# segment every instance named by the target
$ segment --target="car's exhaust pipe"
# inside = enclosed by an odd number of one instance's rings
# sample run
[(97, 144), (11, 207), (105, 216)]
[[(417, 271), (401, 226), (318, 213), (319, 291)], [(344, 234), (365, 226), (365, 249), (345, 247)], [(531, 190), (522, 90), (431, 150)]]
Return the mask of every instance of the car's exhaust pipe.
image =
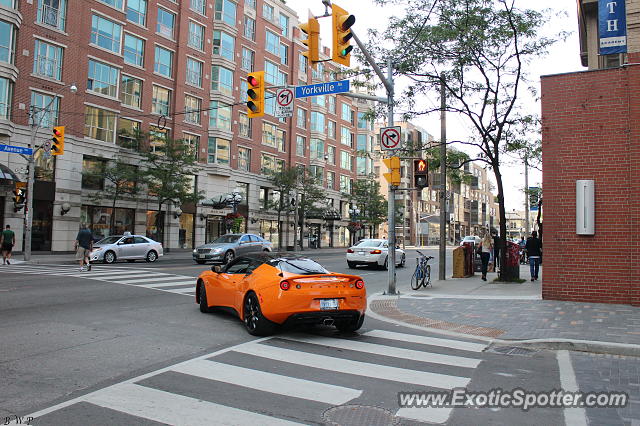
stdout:
[(323, 318), (322, 324), (326, 326), (330, 326), (334, 325), (334, 319), (330, 318), (325, 318), (324, 320)]

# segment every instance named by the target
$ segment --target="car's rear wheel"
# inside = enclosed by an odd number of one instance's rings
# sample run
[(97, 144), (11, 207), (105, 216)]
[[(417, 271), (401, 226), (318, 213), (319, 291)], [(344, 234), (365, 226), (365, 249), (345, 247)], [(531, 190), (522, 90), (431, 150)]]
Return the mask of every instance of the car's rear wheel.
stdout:
[(343, 321), (336, 322), (335, 326), (339, 331), (344, 332), (353, 332), (359, 330), (363, 324), (365, 316), (366, 315), (362, 314), (358, 318), (353, 320)]
[(115, 262), (116, 260), (116, 254), (112, 251), (107, 251), (104, 256), (104, 263), (109, 264), (111, 264)]
[(205, 264), (205, 260), (196, 260), (196, 263), (199, 264)]
[(199, 296), (199, 306), (200, 312), (204, 313), (208, 313), (212, 311), (213, 310), (209, 307), (208, 302), (205, 285), (204, 283), (200, 283)]
[(153, 250), (152, 250), (148, 252), (146, 256), (146, 261), (151, 263), (155, 262), (158, 258), (158, 257), (157, 253)]
[(224, 264), (228, 264), (229, 263), (233, 260), (235, 256), (233, 251), (230, 250), (226, 252), (224, 256)]
[(352, 269), (356, 268), (356, 264), (355, 262), (347, 261), (348, 266), (351, 270)]
[(273, 333), (275, 329), (274, 324), (268, 320), (262, 315), (258, 299), (254, 293), (249, 293), (245, 298), (243, 315), (245, 327), (250, 334), (256, 336), (265, 336)]

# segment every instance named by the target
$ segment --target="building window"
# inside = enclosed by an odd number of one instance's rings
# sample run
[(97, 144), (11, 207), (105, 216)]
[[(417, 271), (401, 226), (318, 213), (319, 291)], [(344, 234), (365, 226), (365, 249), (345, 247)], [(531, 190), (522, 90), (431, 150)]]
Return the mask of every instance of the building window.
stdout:
[(330, 138), (335, 140), (336, 138), (336, 122), (329, 120), (327, 122), (327, 136)]
[(12, 24), (4, 21), (0, 21), (0, 62), (4, 62), (14, 64), (15, 49), (16, 37), (16, 27)]
[(213, 128), (227, 131), (231, 131), (231, 125), (232, 107), (228, 105), (224, 105), (217, 101), (210, 101), (210, 105), (209, 128), (213, 130)]
[(280, 27), (282, 36), (287, 37), (288, 37), (289, 33), (289, 17), (283, 14), (280, 14)]
[(193, 48), (204, 52), (204, 43), (205, 27), (193, 21), (189, 21), (189, 26), (188, 45)]
[(369, 151), (367, 145), (367, 135), (365, 134), (359, 134), (357, 135), (356, 146), (356, 150), (361, 151)]
[(342, 106), (342, 111), (341, 118), (346, 121), (351, 122), (352, 116), (352, 111), (349, 105), (345, 103), (343, 103)]
[(327, 107), (329, 112), (335, 114), (336, 112), (336, 97), (331, 95), (329, 95), (327, 101)]
[(269, 175), (278, 172), (283, 169), (284, 165), (284, 160), (281, 160), (274, 156), (266, 154), (261, 154), (261, 170), (262, 174)]
[(62, 31), (65, 31), (66, 15), (66, 0), (38, 0), (38, 5), (37, 18), (38, 22), (54, 27)]
[(152, 113), (158, 114), (166, 116), (169, 115), (170, 109), (171, 91), (163, 87), (158, 86), (154, 85), (152, 92)]
[(220, 92), (225, 95), (229, 96), (233, 96), (233, 71), (223, 67), (217, 65), (213, 65), (211, 73), (211, 90)]
[(114, 98), (117, 97), (118, 90), (117, 92), (119, 74), (119, 70), (117, 68), (89, 59), (87, 89), (90, 91)]
[(222, 31), (214, 30), (213, 35), (213, 54), (218, 55), (230, 61), (234, 61), (235, 41), (234, 37)]
[(0, 77), (0, 118), (5, 119), (11, 119), (11, 105), (12, 97), (13, 83), (9, 79)]
[(123, 6), (123, 0), (98, 0), (101, 2), (120, 10), (122, 10)]
[(280, 52), (281, 64), (287, 65), (288, 63), (288, 46), (284, 44), (280, 44)]
[(278, 85), (281, 77), (280, 74), (281, 74), (279, 70), (278, 65), (265, 59), (265, 68), (264, 66), (265, 74), (265, 80), (266, 82), (274, 85)]
[(324, 64), (322, 63), (318, 63), (315, 68), (316, 69), (312, 68), (312, 79), (317, 80), (322, 80), (324, 77)]
[(228, 165), (229, 163), (230, 141), (225, 139), (213, 137), (208, 137), (208, 163), (212, 164), (213, 163)]
[(138, 142), (138, 138), (141, 132), (140, 127), (140, 122), (123, 118), (119, 118), (118, 123), (117, 144), (122, 147), (135, 150), (139, 149)]
[(308, 69), (308, 58), (301, 53), (300, 52), (298, 56), (299, 68), (299, 73), (306, 76)]
[(34, 74), (45, 77), (54, 79), (60, 81), (63, 61), (63, 48), (36, 39), (34, 51)]
[(322, 133), (324, 133), (325, 129), (325, 115), (319, 112), (313, 111), (311, 113), (311, 131)]
[(236, 26), (235, 20), (236, 14), (236, 5), (233, 1), (227, 0), (215, 0), (215, 9), (214, 19), (222, 21), (235, 28)]
[(245, 7), (255, 10), (256, 8), (256, 0), (245, 0)]
[(248, 93), (247, 95), (248, 87), (248, 83), (246, 79), (242, 79), (240, 83), (240, 102), (245, 104), (248, 100)]
[(336, 148), (333, 146), (329, 146), (331, 145), (327, 146), (327, 162), (332, 165), (335, 165), (336, 163)]
[(31, 124), (43, 128), (52, 127), (58, 125), (59, 99), (60, 98), (38, 92), (31, 92), (31, 105), (33, 109), (32, 111)]
[(249, 72), (253, 72), (254, 70), (255, 52), (244, 47), (242, 49), (242, 69), (243, 69)]
[(135, 65), (143, 68), (144, 54), (144, 49), (145, 41), (142, 39), (127, 33), (125, 33), (124, 42), (124, 62)]
[(324, 159), (324, 141), (320, 139), (315, 138), (311, 138), (310, 141), (310, 159), (316, 159), (320, 160)]
[(183, 133), (183, 137), (182, 141), (188, 148), (188, 152), (197, 158), (200, 140), (200, 136), (188, 133)]
[(341, 168), (347, 170), (351, 171), (352, 169), (352, 158), (350, 154), (346, 151), (341, 151), (341, 165), (340, 163)]
[(250, 40), (255, 41), (256, 24), (255, 20), (245, 15), (244, 18), (244, 37)]
[(305, 137), (298, 135), (296, 137), (296, 155), (300, 157), (304, 157), (305, 156), (306, 146), (306, 141)]
[(202, 88), (203, 68), (203, 63), (194, 59), (187, 57), (186, 64), (186, 82), (191, 85)]
[(266, 29), (265, 49), (269, 52), (275, 55), (279, 55), (280, 51), (280, 40), (279, 36), (272, 32)]
[(127, 7), (126, 16), (128, 21), (135, 23), (141, 26), (145, 26), (146, 22), (146, 18), (147, 0), (127, 0)]
[(190, 8), (200, 14), (205, 15), (206, 13), (206, 0), (190, 0)]
[(83, 156), (82, 165), (82, 189), (99, 190), (104, 190), (104, 180), (103, 176), (106, 168), (106, 160), (100, 158), (89, 156)]
[(189, 123), (196, 124), (201, 124), (201, 99), (189, 95), (185, 95), (185, 121)]
[(352, 145), (353, 134), (349, 131), (349, 128), (342, 126), (341, 127), (341, 144), (346, 145), (351, 147)]
[(239, 136), (244, 137), (250, 139), (252, 138), (252, 120), (249, 119), (246, 113), (240, 111), (238, 120), (239, 122)]
[(162, 129), (154, 125), (149, 125), (149, 146), (152, 152), (156, 153), (161, 154), (165, 151), (166, 143), (169, 136), (169, 130), (165, 128)]
[(86, 106), (85, 109), (85, 127), (84, 136), (89, 138), (106, 142), (114, 142), (115, 129), (116, 125), (116, 114), (112, 112), (94, 107)]
[(121, 93), (121, 102), (125, 105), (140, 109), (141, 107), (142, 80), (138, 79), (134, 77), (123, 74), (121, 80), (120, 95)]
[(356, 160), (356, 171), (358, 175), (366, 175), (367, 173), (367, 158), (361, 157), (357, 157)]
[(351, 181), (349, 177), (349, 176), (340, 175), (340, 186), (339, 190), (342, 192), (347, 193), (351, 193)]
[(241, 148), (238, 148), (238, 169), (241, 170), (246, 171), (250, 171), (251, 155), (251, 150), (247, 148)]
[(158, 8), (157, 24), (156, 28), (156, 32), (161, 35), (166, 37), (172, 39), (174, 38), (175, 16), (174, 14), (162, 8)]
[(92, 20), (91, 43), (114, 53), (119, 54), (120, 52), (120, 48), (122, 29), (121, 25), (97, 15), (93, 15)]
[(327, 184), (327, 188), (333, 190), (335, 189), (335, 173), (331, 171), (328, 171), (327, 174), (326, 178)]
[(307, 113), (306, 109), (298, 108), (297, 111), (297, 127), (301, 128), (302, 129), (306, 129)]
[(160, 46), (155, 46), (155, 52), (154, 71), (159, 74), (168, 78), (171, 78), (172, 74), (172, 70), (173, 52)]
[(273, 124), (267, 122), (263, 122), (263, 129), (262, 144), (270, 147), (277, 148), (276, 136), (277, 132), (277, 126)]
[(310, 176), (314, 179), (316, 184), (322, 186), (323, 186), (324, 180), (324, 168), (319, 166), (312, 165), (310, 166), (309, 167), (309, 172)]
[(274, 17), (274, 7), (265, 2), (264, 4), (263, 2), (263, 18), (269, 21), (273, 21)]
[(370, 121), (367, 117), (366, 113), (360, 112), (358, 112), (358, 121), (357, 125), (358, 129), (368, 129)]

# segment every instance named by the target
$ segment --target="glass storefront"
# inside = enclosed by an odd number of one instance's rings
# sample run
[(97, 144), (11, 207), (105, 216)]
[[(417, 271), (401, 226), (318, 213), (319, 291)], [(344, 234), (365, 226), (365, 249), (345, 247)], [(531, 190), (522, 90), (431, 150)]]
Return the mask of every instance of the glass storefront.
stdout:
[(194, 248), (194, 214), (182, 213), (179, 219), (180, 224), (179, 233), (179, 246), (184, 249), (190, 249)]
[[(146, 223), (146, 236), (151, 239), (155, 241), (163, 243), (161, 240), (160, 230), (157, 223), (158, 217), (158, 211), (148, 210), (146, 216), (147, 216)], [(162, 220), (162, 218), (159, 219)]]
[(206, 221), (205, 238), (205, 243), (209, 243), (216, 239), (221, 235), (225, 234), (225, 221), (224, 216), (208, 216)]
[(51, 246), (53, 209), (53, 205), (51, 201), (39, 200), (34, 200), (33, 205), (32, 240), (32, 251), (51, 251)]
[[(121, 235), (125, 232), (134, 232), (135, 214), (135, 209), (117, 208), (113, 209), (109, 207), (90, 206), (82, 205), (80, 222), (86, 224), (88, 228), (92, 231), (94, 238), (103, 238), (112, 235)], [(113, 214), (113, 226), (111, 222)]]
[(268, 220), (260, 219), (260, 228), (259, 235), (266, 240), (270, 241), (273, 245), (274, 249), (278, 249), (278, 241), (279, 229), (277, 220)]

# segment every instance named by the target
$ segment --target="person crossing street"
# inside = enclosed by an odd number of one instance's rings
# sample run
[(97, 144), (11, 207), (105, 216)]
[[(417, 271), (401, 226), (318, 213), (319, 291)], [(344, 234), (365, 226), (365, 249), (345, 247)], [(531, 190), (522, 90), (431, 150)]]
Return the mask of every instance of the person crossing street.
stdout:
[(10, 225), (6, 225), (6, 229), (2, 233), (2, 243), (1, 248), (3, 259), (3, 264), (10, 264), (11, 255), (12, 253), (12, 249), (15, 244), (15, 233), (10, 229)]
[[(85, 224), (81, 224), (81, 228), (77, 235), (75, 243), (76, 256), (76, 260), (78, 260), (80, 265), (80, 271), (91, 271), (90, 257), (91, 251), (93, 247), (93, 236), (90, 230), (86, 226)], [(86, 262), (86, 268), (84, 267)]]

